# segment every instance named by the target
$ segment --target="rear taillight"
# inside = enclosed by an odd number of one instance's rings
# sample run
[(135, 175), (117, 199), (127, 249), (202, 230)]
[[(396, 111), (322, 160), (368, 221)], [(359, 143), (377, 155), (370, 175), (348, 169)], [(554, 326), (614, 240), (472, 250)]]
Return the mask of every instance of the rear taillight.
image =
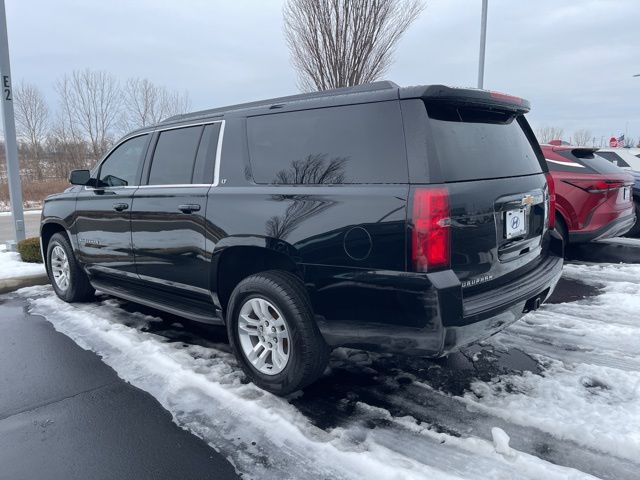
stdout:
[(550, 173), (545, 174), (547, 182), (549, 199), (548, 222), (548, 228), (552, 230), (555, 226), (556, 199), (554, 179)]
[(412, 260), (415, 271), (431, 271), (448, 267), (450, 263), (450, 221), (449, 194), (447, 188), (419, 188), (414, 191), (412, 217), (413, 224), (412, 237)]
[(587, 179), (573, 179), (571, 180), (563, 180), (567, 183), (590, 193), (603, 193), (612, 190), (623, 188), (625, 185), (624, 181), (618, 180), (594, 179), (595, 180)]

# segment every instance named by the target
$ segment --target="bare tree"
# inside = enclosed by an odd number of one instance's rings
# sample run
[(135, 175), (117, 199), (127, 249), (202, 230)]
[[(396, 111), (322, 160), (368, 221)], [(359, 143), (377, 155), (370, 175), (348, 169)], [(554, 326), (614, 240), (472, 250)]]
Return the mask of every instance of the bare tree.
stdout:
[(575, 131), (573, 135), (573, 144), (580, 146), (587, 146), (592, 139), (592, 134), (590, 130), (584, 129), (580, 129)]
[(15, 117), (18, 137), (23, 144), (20, 149), (24, 163), (33, 175), (38, 179), (42, 179), (43, 171), (41, 162), (42, 144), (46, 137), (49, 125), (49, 109), (42, 93), (35, 85), (21, 82), (14, 90)]
[(123, 109), (120, 128), (126, 132), (136, 128), (140, 128), (157, 123), (170, 116), (187, 112), (190, 107), (190, 101), (187, 92), (181, 93), (169, 90), (164, 87), (156, 85), (147, 79), (133, 78), (127, 80), (124, 89)]
[(89, 140), (91, 148), (91, 154), (94, 159), (99, 158), (108, 148), (112, 140), (113, 129), (120, 113), (120, 94), (117, 80), (109, 73), (101, 71), (82, 70), (84, 71), (74, 71), (70, 76), (66, 75), (56, 83), (56, 89), (60, 97), (61, 126), (65, 131), (65, 137), (73, 138), (74, 141), (81, 138), (85, 138)]
[(35, 85), (22, 82), (14, 90), (14, 95), (15, 115), (17, 131), (18, 135), (32, 146), (39, 146), (46, 136), (48, 127), (49, 113), (49, 109), (42, 93)]
[(536, 131), (536, 135), (538, 142), (542, 144), (546, 144), (553, 140), (561, 140), (564, 132), (562, 128), (550, 126), (545, 126), (537, 129)]
[(393, 52), (397, 42), (425, 7), (424, 0), (288, 0), (283, 9), (285, 37), (291, 53), (292, 63), (298, 72), (299, 86), (303, 91), (322, 90), (368, 83), (380, 78), (391, 64)]
[(51, 160), (51, 175), (57, 178), (66, 178), (70, 171), (74, 169), (78, 169), (89, 168), (97, 158), (93, 157), (90, 146), (87, 141), (76, 133), (69, 125), (61, 113), (54, 122), (46, 141), (45, 147), (48, 155)]

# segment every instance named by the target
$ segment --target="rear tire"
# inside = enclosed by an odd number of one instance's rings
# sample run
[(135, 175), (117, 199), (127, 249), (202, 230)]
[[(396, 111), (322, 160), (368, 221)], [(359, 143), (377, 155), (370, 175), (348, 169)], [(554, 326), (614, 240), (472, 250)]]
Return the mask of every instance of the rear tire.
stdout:
[(51, 238), (48, 244), (46, 257), (47, 265), (47, 271), (52, 285), (58, 297), (67, 302), (87, 301), (93, 298), (95, 290), (91, 285), (87, 276), (78, 263), (75, 258), (73, 250), (67, 237), (62, 233), (56, 233)]
[(307, 291), (299, 278), (287, 272), (272, 270), (252, 275), (241, 281), (232, 292), (227, 310), (227, 330), (231, 346), (242, 369), (252, 382), (261, 388), (278, 395), (285, 395), (300, 389), (316, 380), (326, 368), (330, 351), (316, 324)]

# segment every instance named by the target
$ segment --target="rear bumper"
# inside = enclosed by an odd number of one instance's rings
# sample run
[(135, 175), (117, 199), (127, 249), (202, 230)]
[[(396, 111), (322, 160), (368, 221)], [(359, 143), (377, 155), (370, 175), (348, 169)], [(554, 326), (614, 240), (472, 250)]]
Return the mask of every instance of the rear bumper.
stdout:
[(616, 220), (596, 230), (586, 232), (582, 231), (577, 231), (569, 232), (569, 243), (583, 243), (588, 242), (621, 236), (627, 233), (634, 225), (636, 221), (635, 211), (632, 209), (632, 213)]
[[(494, 334), (521, 318), (527, 312), (536, 309), (548, 298), (555, 288), (562, 274), (563, 260), (562, 255), (550, 255), (532, 271), (522, 277), (516, 282), (495, 290), (466, 299), (463, 303), (463, 316), (459, 325), (453, 325), (445, 327), (446, 336), (443, 348), (443, 353), (451, 351), (473, 342), (481, 340)], [(445, 318), (445, 325), (450, 324)]]
[[(536, 308), (552, 293), (562, 273), (563, 259), (562, 240), (556, 232), (552, 232), (543, 259), (536, 267), (507, 285), (465, 299), (461, 283), (452, 270), (425, 274), (373, 271), (343, 272), (335, 276), (343, 283), (339, 286), (330, 280), (324, 292), (317, 290), (313, 272), (306, 280), (314, 306), (319, 327), (329, 346), (347, 346), (385, 352), (396, 352), (422, 356), (440, 356), (465, 345), (487, 338), (521, 318), (526, 311)], [(348, 305), (356, 309), (338, 317), (334, 307)], [(333, 296), (327, 296), (330, 289)]]

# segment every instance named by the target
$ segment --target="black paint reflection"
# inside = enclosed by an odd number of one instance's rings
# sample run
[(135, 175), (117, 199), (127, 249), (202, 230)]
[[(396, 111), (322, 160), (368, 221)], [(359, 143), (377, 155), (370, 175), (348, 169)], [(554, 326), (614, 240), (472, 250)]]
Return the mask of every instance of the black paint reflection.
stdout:
[[(337, 184), (345, 183), (345, 165), (349, 159), (345, 157), (328, 158), (328, 154), (312, 154), (301, 160), (295, 160), (291, 162), (291, 166), (287, 169), (280, 170), (272, 183), (285, 185), (308, 184), (316, 185)], [(273, 195), (272, 199), (278, 201), (293, 200), (282, 215), (270, 217), (266, 223), (266, 236), (283, 240), (303, 221), (329, 208), (334, 202), (320, 200), (303, 195)]]
[(346, 163), (349, 161), (349, 157), (338, 157), (328, 158), (327, 154), (309, 154), (304, 160), (295, 160), (291, 162), (291, 166), (287, 169), (280, 170), (276, 175), (273, 184), (285, 184), (289, 185), (302, 184), (311, 184), (315, 185), (328, 184), (339, 184), (348, 183), (346, 179), (345, 172)]
[(266, 236), (279, 239), (286, 239), (289, 234), (300, 224), (305, 220), (327, 209), (335, 202), (312, 199), (304, 195), (274, 195), (272, 200), (281, 201), (294, 200), (286, 209), (284, 214), (279, 216), (273, 216), (266, 221)]

